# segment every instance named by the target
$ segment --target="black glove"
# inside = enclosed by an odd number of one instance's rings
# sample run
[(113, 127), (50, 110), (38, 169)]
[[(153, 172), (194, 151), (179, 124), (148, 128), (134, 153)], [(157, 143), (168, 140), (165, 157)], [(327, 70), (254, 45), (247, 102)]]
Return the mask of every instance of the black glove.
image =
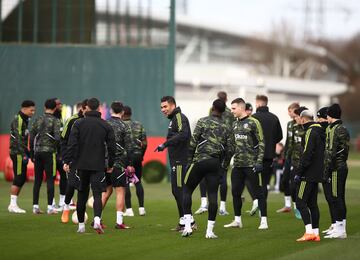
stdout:
[(261, 164), (255, 164), (254, 168), (253, 169), (254, 173), (259, 173), (263, 171), (263, 165)]
[(155, 152), (161, 152), (166, 148), (164, 144), (161, 144), (158, 146), (157, 147), (154, 151)]
[(294, 178), (294, 182), (296, 183), (300, 183), (302, 180), (304, 178), (299, 175), (295, 175)]

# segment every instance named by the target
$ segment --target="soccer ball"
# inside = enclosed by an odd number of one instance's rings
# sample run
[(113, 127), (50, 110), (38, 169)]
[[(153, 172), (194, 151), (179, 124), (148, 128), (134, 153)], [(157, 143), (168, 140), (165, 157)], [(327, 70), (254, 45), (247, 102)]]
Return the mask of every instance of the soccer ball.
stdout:
[(91, 208), (93, 208), (94, 198), (92, 195), (88, 200), (87, 202), (87, 206)]
[[(74, 211), (72, 215), (72, 221), (74, 224), (78, 224), (79, 223), (77, 213), (77, 211)], [(86, 223), (88, 219), (88, 216), (86, 212), (85, 211), (84, 222)]]

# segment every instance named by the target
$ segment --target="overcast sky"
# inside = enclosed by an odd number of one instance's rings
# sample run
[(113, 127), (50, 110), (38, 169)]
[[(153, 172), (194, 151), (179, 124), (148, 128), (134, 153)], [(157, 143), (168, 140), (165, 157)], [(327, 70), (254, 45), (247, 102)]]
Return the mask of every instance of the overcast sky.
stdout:
[[(304, 11), (306, 1), (310, 3), (309, 19), (307, 20), (306, 27), (312, 36), (317, 37), (320, 33), (327, 38), (337, 39), (342, 38), (348, 38), (360, 32), (360, 0), (176, 0), (178, 4), (178, 16), (182, 16), (181, 4), (185, 1), (187, 1), (187, 16), (191, 19), (210, 26), (222, 27), (227, 29), (246, 34), (267, 36), (273, 28), (283, 22), (294, 31), (294, 35), (299, 39), (303, 39), (305, 26)], [(132, 7), (136, 7), (140, 2), (145, 10), (150, 1), (155, 14), (157, 11), (167, 14), (170, 0), (95, 0), (105, 6), (107, 1), (113, 7), (115, 7), (115, 2), (120, 1), (122, 7), (124, 8), (126, 1), (130, 3)], [(19, 0), (2, 0), (3, 5), (2, 12), (3, 18), (17, 4)], [(323, 15), (319, 15), (319, 3), (323, 2)]]
[[(280, 24), (283, 20), (293, 29), (297, 37), (301, 38), (304, 34), (304, 10), (306, 0), (187, 0), (188, 8), (188, 16), (197, 21), (211, 25), (216, 25), (247, 34), (268, 34), (276, 24)], [(310, 31), (312, 35), (316, 37), (319, 33), (319, 27), (322, 28), (323, 36), (334, 39), (341, 38), (348, 38), (360, 31), (360, 0), (308, 0), (310, 4), (310, 9), (307, 27)], [(154, 8), (166, 9), (166, 7), (170, 1), (168, 0), (151, 0)], [(319, 15), (319, 3), (323, 1), (323, 16)], [(319, 26), (322, 16), (323, 26)], [(182, 0), (177, 0), (179, 6)], [(147, 0), (142, 0), (145, 5)], [(180, 7), (177, 12), (181, 12)]]

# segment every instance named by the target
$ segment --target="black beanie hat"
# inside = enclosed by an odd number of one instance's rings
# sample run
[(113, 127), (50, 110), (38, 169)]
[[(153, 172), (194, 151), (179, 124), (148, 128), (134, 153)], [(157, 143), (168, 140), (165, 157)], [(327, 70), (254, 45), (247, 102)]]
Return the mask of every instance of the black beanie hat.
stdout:
[(245, 106), (245, 110), (253, 110), (253, 108), (251, 104), (252, 103), (246, 103)]
[(324, 107), (320, 108), (317, 112), (317, 117), (320, 118), (327, 119), (327, 115), (328, 107)]
[(332, 105), (328, 108), (327, 115), (335, 119), (340, 119), (341, 117), (341, 109), (339, 105), (339, 104), (336, 103)]

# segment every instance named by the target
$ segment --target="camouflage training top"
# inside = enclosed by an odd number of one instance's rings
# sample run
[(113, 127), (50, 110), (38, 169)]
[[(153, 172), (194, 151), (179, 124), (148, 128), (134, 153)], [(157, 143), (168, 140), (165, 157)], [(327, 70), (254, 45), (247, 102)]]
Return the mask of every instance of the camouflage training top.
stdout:
[(236, 120), (233, 125), (233, 132), (235, 140), (235, 144), (234, 167), (254, 167), (255, 164), (262, 165), (263, 161), (264, 152), (265, 146), (264, 142), (263, 131), (260, 122), (255, 118), (251, 116), (248, 116), (241, 119)]
[(293, 140), (294, 126), (296, 123), (296, 121), (294, 120), (292, 120), (287, 123), (287, 136), (285, 144), (285, 159), (291, 159), (293, 148)]
[(291, 140), (292, 146), (292, 152), (290, 155), (291, 161), (291, 165), (296, 168), (299, 167), (300, 159), (303, 150), (302, 143), (302, 139), (303, 139), (305, 135), (305, 131), (303, 127), (302, 126), (295, 123), (293, 126), (293, 131)]
[(114, 130), (116, 145), (115, 157), (114, 162), (114, 167), (121, 168), (123, 168), (129, 165), (132, 165), (132, 157), (135, 144), (134, 143), (133, 144), (131, 131), (127, 124), (119, 118), (115, 117), (112, 117), (107, 121), (113, 129)]
[(233, 137), (229, 129), (221, 117), (213, 115), (199, 119), (194, 130), (192, 137), (190, 141), (188, 164), (200, 162), (207, 159), (215, 158), (219, 158), (221, 163), (223, 167), (228, 165), (233, 154)]
[[(231, 129), (232, 129), (233, 122), (235, 121), (235, 117), (234, 116), (231, 112), (231, 110), (227, 107), (225, 107), (225, 111), (222, 114), (222, 119), (227, 126)], [(210, 107), (209, 113), (209, 117), (212, 113), (212, 109)]]
[(228, 107), (226, 107), (224, 113), (222, 114), (222, 118), (226, 125), (231, 129), (235, 120), (235, 119), (234, 115), (233, 115)]
[(13, 155), (25, 155), (27, 150), (29, 133), (28, 126), (29, 119), (26, 115), (21, 112), (19, 112), (15, 117), (11, 123), (10, 140), (10, 154)]
[(60, 139), (60, 132), (61, 124), (60, 120), (51, 114), (46, 113), (36, 119), (32, 125), (32, 128), (30, 132), (30, 149), (36, 153), (39, 152), (47, 152), (56, 153), (59, 145)]
[(147, 148), (147, 138), (145, 129), (141, 123), (137, 121), (133, 121), (130, 119), (126, 119), (128, 120), (123, 120), (129, 127), (131, 131), (133, 140), (134, 145), (135, 143), (134, 149), (134, 153), (137, 154), (141, 154), (142, 156), (144, 155)]
[(349, 133), (345, 126), (343, 125), (341, 120), (338, 120), (328, 126), (326, 130), (325, 160), (324, 165), (325, 163), (325, 169), (332, 171), (347, 167), (347, 162), (349, 150), (349, 142), (350, 138)]

